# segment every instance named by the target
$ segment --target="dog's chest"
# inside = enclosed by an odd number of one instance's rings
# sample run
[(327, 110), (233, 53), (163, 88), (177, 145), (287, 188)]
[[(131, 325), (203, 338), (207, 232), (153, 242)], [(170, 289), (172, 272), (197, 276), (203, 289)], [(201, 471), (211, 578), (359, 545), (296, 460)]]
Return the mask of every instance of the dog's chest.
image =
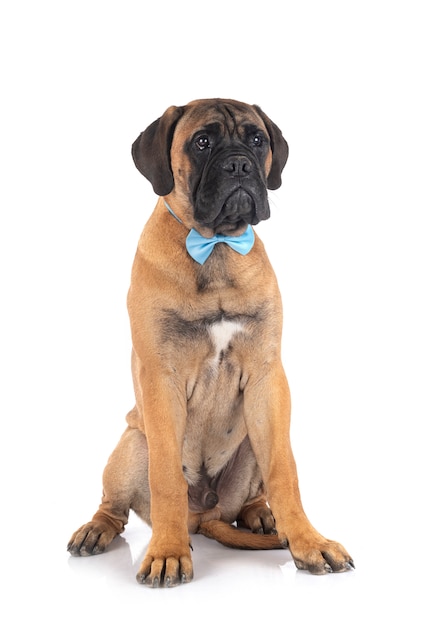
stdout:
[(244, 326), (241, 322), (232, 320), (221, 320), (221, 321), (211, 324), (208, 329), (214, 351), (212, 358), (211, 357), (210, 365), (217, 365), (223, 361), (227, 352), (232, 346), (232, 341), (233, 337), (244, 330)]
[(242, 364), (241, 343), (243, 343), (246, 332), (244, 321), (238, 320), (228, 320), (224, 319), (207, 325), (204, 341), (207, 351), (198, 362), (197, 374), (189, 383), (189, 391), (187, 423), (183, 451), (183, 460), (186, 470), (186, 477), (190, 483), (196, 483), (202, 467), (209, 475), (213, 476), (225, 465), (246, 435), (246, 431), (243, 415), (243, 392), (241, 388)]

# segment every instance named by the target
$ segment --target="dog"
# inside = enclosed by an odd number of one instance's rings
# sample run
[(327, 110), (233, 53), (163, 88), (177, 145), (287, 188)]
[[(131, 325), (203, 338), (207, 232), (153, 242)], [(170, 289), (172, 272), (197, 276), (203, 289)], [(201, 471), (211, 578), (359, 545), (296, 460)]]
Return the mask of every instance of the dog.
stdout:
[(342, 545), (324, 538), (309, 522), (301, 504), (296, 467), (290, 443), (290, 393), (281, 360), (282, 305), (277, 280), (260, 239), (251, 227), (270, 217), (268, 190), (279, 189), (289, 147), (277, 125), (257, 106), (229, 99), (206, 99), (170, 107), (138, 136), (131, 149), (136, 168), (149, 180), (159, 199), (142, 232), (133, 265), (128, 301), (132, 340), (132, 371), (136, 405), (127, 415), (127, 427), (104, 469), (102, 502), (90, 522), (75, 531), (67, 547), (72, 556), (101, 554), (127, 523), (130, 509), (153, 528), (151, 539), (137, 575), (138, 582), (150, 587), (171, 587), (193, 580), (190, 535), (198, 533), (234, 548), (255, 549), (289, 548), (297, 568), (317, 574), (346, 571), (354, 567), (353, 560)]

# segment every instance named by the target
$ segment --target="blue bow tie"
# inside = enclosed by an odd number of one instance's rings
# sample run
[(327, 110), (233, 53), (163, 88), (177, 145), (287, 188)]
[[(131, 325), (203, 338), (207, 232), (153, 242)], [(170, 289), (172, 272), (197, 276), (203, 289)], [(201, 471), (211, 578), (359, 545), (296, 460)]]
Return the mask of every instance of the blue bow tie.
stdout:
[[(220, 234), (217, 234), (210, 238), (203, 237), (199, 232), (192, 228), (189, 233), (186, 239), (186, 248), (191, 257), (202, 266), (213, 251), (214, 247), (217, 243), (225, 243), (241, 255), (245, 255), (249, 253), (254, 244), (255, 236), (251, 225), (248, 225), (246, 230), (242, 235), (233, 237)], [(170, 213), (180, 222), (182, 222), (174, 213), (169, 205), (165, 201), (165, 204)]]
[(191, 229), (186, 239), (186, 246), (187, 250), (194, 260), (202, 265), (207, 259), (213, 251), (214, 247), (217, 243), (225, 243), (240, 254), (245, 255), (252, 249), (255, 237), (251, 225), (248, 225), (247, 229), (242, 235), (235, 237), (217, 234), (210, 238), (204, 238), (196, 229)]

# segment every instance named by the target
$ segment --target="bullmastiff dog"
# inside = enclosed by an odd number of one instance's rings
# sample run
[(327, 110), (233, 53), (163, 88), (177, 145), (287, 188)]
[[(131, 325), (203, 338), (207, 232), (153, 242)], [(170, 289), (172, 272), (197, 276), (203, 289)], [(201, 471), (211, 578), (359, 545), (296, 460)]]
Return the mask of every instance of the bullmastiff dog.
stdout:
[(344, 546), (323, 537), (310, 523), (301, 504), (296, 467), (290, 443), (290, 393), (281, 360), (282, 305), (277, 281), (261, 241), (252, 227), (270, 216), (267, 190), (279, 188), (289, 149), (280, 129), (259, 107), (227, 99), (194, 100), (185, 106), (171, 106), (140, 135), (131, 148), (136, 167), (150, 181), (159, 200), (141, 235), (133, 265), (128, 301), (132, 338), (132, 370), (136, 404), (127, 416), (127, 426), (103, 473), (103, 498), (91, 521), (77, 529), (67, 547), (72, 555), (95, 555), (101, 553), (125, 527), (131, 509), (152, 527), (152, 536), (136, 579), (147, 587), (172, 586), (191, 581), (193, 574), (190, 535), (197, 532), (230, 547), (250, 549), (289, 548), (297, 567), (315, 574), (346, 571), (355, 566)]

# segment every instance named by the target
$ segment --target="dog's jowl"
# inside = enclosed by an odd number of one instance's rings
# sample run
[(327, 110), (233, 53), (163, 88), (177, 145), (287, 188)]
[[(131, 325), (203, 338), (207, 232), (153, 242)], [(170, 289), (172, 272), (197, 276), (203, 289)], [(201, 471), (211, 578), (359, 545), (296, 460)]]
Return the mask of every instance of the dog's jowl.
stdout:
[(127, 427), (104, 469), (102, 502), (91, 520), (74, 533), (67, 548), (72, 555), (99, 555), (125, 527), (131, 509), (152, 527), (152, 536), (136, 579), (147, 586), (173, 586), (193, 579), (190, 534), (199, 533), (231, 547), (253, 549), (289, 548), (297, 567), (318, 574), (350, 570), (354, 561), (340, 544), (323, 537), (310, 523), (301, 504), (295, 463), (290, 444), (290, 393), (281, 360), (282, 307), (276, 279), (262, 243), (252, 227), (269, 217), (268, 189), (279, 188), (289, 149), (278, 127), (260, 108), (232, 100), (212, 99), (194, 101), (185, 106), (171, 106), (136, 139), (131, 150), (136, 167), (150, 182), (159, 199), (141, 235), (133, 265), (128, 301), (132, 338), (132, 370), (136, 404), (127, 416)]

